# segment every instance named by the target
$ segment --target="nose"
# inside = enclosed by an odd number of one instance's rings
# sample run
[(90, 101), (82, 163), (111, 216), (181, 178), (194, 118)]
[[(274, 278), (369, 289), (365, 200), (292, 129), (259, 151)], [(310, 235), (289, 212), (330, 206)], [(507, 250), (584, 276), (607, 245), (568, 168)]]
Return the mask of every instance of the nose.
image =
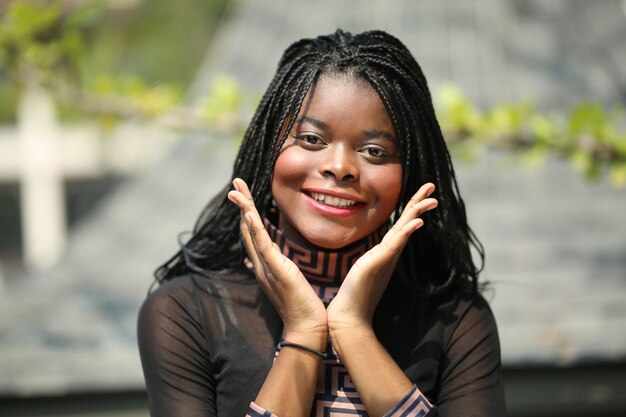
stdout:
[(332, 145), (325, 153), (324, 158), (319, 168), (320, 172), (325, 176), (331, 176), (336, 180), (340, 182), (354, 181), (359, 178), (359, 173), (358, 164), (356, 160), (356, 156), (352, 151), (345, 146), (338, 145), (334, 147)]

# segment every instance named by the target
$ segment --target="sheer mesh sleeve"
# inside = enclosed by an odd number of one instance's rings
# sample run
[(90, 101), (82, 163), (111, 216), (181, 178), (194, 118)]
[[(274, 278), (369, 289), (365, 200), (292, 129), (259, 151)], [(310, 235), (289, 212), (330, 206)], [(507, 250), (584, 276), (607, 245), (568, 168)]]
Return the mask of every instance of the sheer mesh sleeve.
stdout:
[[(183, 416), (197, 417), (227, 416), (262, 415), (269, 412), (251, 406), (271, 367), (282, 328), (282, 321), (251, 276), (237, 275), (219, 280), (203, 280), (196, 282), (190, 278), (178, 278), (162, 285), (146, 299), (139, 314), (138, 327), (139, 346), (149, 399), (151, 416), (156, 417)], [(478, 295), (463, 294), (457, 302), (422, 306), (424, 311), (397, 327), (387, 325), (380, 334), (385, 346), (422, 393), (435, 406), (425, 413), (429, 416), (457, 417), (462, 416), (505, 417), (504, 400), (500, 370), (500, 352), (495, 320), (486, 302)], [(398, 407), (420, 405), (419, 399), (407, 397)]]
[(382, 417), (425, 417), (427, 416), (432, 417), (436, 415), (436, 411), (430, 403), (414, 385), (413, 387), (405, 397), (387, 413)]
[(254, 402), (252, 402), (249, 407), (249, 409), (245, 417), (277, 417), (276, 415), (267, 410), (266, 410), (262, 407), (261, 407)]
[(502, 382), (499, 340), (495, 320), (491, 311), (485, 300), (479, 296), (475, 296), (471, 303), (460, 311), (457, 308), (458, 322), (446, 330), (448, 334), (444, 336), (444, 349), (446, 353), (443, 365), (440, 394), (436, 405), (440, 416), (447, 417), (465, 416), (498, 417), (506, 415)]
[(201, 324), (199, 320), (192, 294), (175, 288), (165, 292), (164, 285), (147, 298), (141, 308), (138, 320), (138, 342), (149, 398), (151, 417), (197, 416), (208, 417), (217, 415), (216, 411), (214, 371), (206, 346)]

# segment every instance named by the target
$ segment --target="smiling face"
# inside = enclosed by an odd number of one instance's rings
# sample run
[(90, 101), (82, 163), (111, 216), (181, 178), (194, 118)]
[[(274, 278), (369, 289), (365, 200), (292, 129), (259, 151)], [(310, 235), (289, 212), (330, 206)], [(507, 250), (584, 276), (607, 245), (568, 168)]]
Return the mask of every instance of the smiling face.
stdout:
[(379, 96), (365, 81), (345, 75), (329, 75), (320, 77), (314, 89), (310, 90), (303, 103), (302, 108), (275, 164), (272, 181), (272, 193), (280, 213), (279, 228), (294, 241), (307, 241), (317, 246), (332, 249), (337, 249), (362, 239), (376, 230), (386, 222), (395, 208), (401, 191), (402, 167), (399, 158), (399, 150), (393, 126)]

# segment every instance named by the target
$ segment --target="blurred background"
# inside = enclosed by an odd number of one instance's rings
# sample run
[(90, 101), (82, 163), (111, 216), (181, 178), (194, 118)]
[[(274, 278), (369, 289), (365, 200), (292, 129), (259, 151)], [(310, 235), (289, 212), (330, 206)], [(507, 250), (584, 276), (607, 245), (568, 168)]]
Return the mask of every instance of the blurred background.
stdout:
[(177, 250), (177, 234), (192, 228), (198, 213), (228, 177), (241, 134), (284, 49), (296, 39), (332, 32), (338, 27), (354, 32), (375, 28), (389, 31), (409, 47), (427, 75), (443, 131), (449, 143), (472, 227), (485, 245), (487, 255), (483, 279), (491, 283), (485, 293), (493, 308), (500, 331), (507, 402), (510, 416), (626, 416), (626, 65), (626, 0), (396, 0), (291, 0), (65, 0), (52, 1), (0, 0), (0, 416), (148, 416), (147, 403), (136, 342), (135, 315), (151, 284), (153, 270)]

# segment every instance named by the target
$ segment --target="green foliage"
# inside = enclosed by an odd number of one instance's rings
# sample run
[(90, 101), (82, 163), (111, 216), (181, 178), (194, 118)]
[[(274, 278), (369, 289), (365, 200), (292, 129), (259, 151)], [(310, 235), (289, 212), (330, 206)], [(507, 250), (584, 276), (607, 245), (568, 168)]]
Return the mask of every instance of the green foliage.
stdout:
[(62, 109), (61, 116), (73, 118), (92, 115), (110, 121), (128, 117), (151, 118), (161, 115), (180, 104), (183, 91), (190, 82), (208, 47), (216, 22), (224, 13), (226, 0), (181, 0), (174, 3), (168, 0), (141, 1), (121, 9), (106, 0), (86, 0), (78, 2), (66, 0), (15, 0), (6, 6), (0, 5), (0, 67), (6, 76), (0, 79), (0, 121), (15, 119), (15, 100), (23, 86), (30, 84), (44, 85), (55, 95)]
[(90, 74), (98, 75), (102, 72), (140, 75), (148, 84), (170, 84), (181, 90), (185, 89), (196, 74), (198, 68), (204, 59), (218, 21), (225, 13), (227, 0), (143, 0), (132, 8), (121, 10), (112, 9), (103, 14), (97, 29), (93, 31), (91, 43), (93, 47), (83, 63), (82, 70), (86, 77)]
[(0, 20), (0, 65), (14, 81), (20, 84), (27, 83), (48, 83), (53, 75), (62, 77), (76, 74), (74, 70), (86, 48), (82, 35), (93, 18), (96, 4), (86, 5), (74, 15), (66, 15), (59, 2), (14, 1), (7, 6)]
[(221, 75), (212, 80), (209, 90), (208, 96), (200, 103), (200, 116), (208, 125), (223, 131), (236, 131), (239, 135), (244, 127), (241, 119), (246, 110), (245, 105), (245, 95), (243, 90), (234, 78), (228, 75)]
[[(122, 118), (162, 118), (173, 126), (214, 129), (242, 134), (247, 122), (247, 112), (253, 105), (236, 81), (230, 76), (219, 76), (212, 83), (207, 97), (194, 109), (182, 106), (182, 92), (191, 79), (204, 56), (214, 24), (224, 13), (226, 0), (181, 0), (174, 5), (170, 0), (148, 0), (128, 10), (112, 10), (109, 0), (59, 1), (16, 0), (5, 6), (0, 6), (0, 67), (5, 78), (0, 80), (0, 121), (14, 116), (15, 101), (21, 87), (34, 82), (48, 87), (60, 102), (63, 115), (74, 117), (95, 116), (103, 127), (110, 127)], [(578, 105), (561, 118), (538, 112), (531, 102), (501, 104), (491, 109), (481, 110), (471, 103), (459, 89), (448, 85), (438, 91), (437, 109), (440, 123), (454, 156), (474, 161), (487, 145), (514, 149), (519, 161), (526, 167), (538, 167), (551, 154), (563, 155), (588, 178), (597, 178), (607, 172), (612, 185), (617, 188), (626, 187), (626, 125), (624, 108), (608, 109), (598, 104), (586, 103)]]
[(567, 157), (575, 168), (584, 173), (587, 178), (594, 179), (608, 171), (610, 181), (613, 187), (622, 188), (626, 186), (626, 123), (624, 109), (618, 107), (608, 110), (599, 104), (583, 103), (575, 107), (564, 118), (554, 117), (539, 113), (530, 102), (499, 105), (492, 109), (482, 111), (473, 106), (460, 90), (447, 84), (439, 91), (437, 105), (439, 122), (455, 156), (468, 160), (474, 160), (485, 146), (494, 146), (515, 149), (521, 163), (530, 168), (540, 166), (551, 153)]
[[(130, 109), (138, 114), (144, 115), (148, 117), (155, 117), (168, 111), (180, 104), (181, 96), (179, 90), (170, 85), (165, 84), (154, 86), (148, 85), (146, 81), (136, 76), (114, 76), (103, 74), (96, 78), (93, 83), (89, 86), (89, 90), (95, 93), (102, 98), (107, 98), (114, 102), (120, 103), (126, 101)], [(107, 109), (107, 112), (113, 113), (120, 108), (115, 109)]]

